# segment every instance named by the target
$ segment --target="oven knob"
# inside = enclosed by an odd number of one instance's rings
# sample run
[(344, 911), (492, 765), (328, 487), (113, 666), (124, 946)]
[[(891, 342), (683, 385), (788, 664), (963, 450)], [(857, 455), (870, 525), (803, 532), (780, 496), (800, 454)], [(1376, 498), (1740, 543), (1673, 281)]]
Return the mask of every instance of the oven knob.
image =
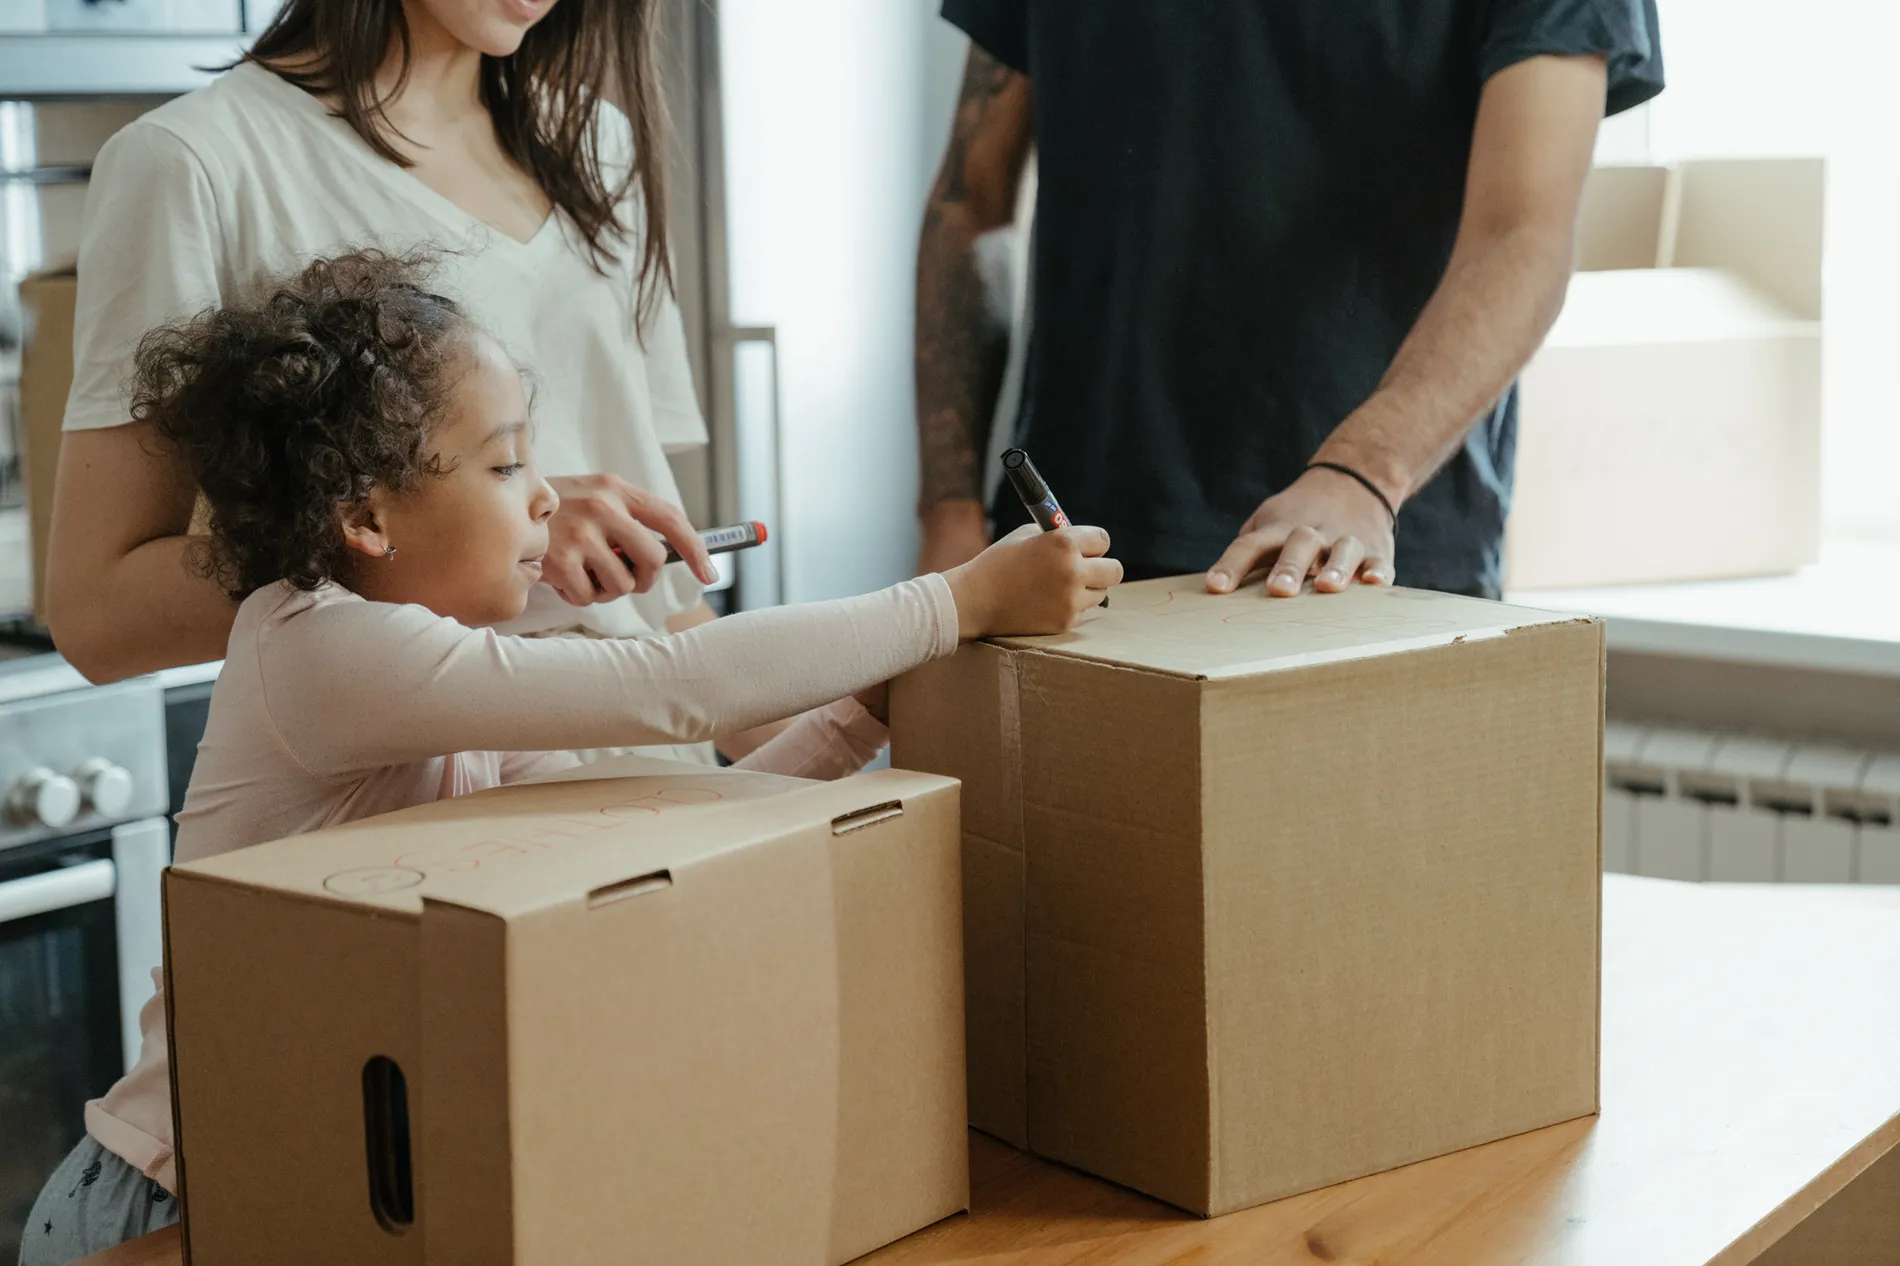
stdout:
[(70, 824), (77, 816), (81, 807), (81, 797), (78, 785), (70, 778), (43, 766), (30, 771), (15, 784), (11, 794), (11, 804), (14, 811), (22, 820), (51, 828), (61, 828)]
[(134, 790), (134, 779), (128, 771), (105, 758), (94, 758), (81, 766), (74, 775), (87, 804), (99, 814), (110, 817), (123, 813), (131, 802)]

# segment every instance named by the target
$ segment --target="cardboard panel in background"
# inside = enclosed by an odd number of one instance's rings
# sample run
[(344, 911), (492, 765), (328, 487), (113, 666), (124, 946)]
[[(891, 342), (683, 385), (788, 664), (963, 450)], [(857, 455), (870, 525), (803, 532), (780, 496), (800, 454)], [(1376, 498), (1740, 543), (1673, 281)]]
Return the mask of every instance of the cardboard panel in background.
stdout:
[(1578, 226), (1578, 266), (1562, 313), (1521, 378), (1521, 411), (1513, 498), (1506, 543), (1506, 589), (1515, 592), (1775, 574), (1812, 564), (1819, 555), (1823, 230), (1826, 174), (1823, 159), (1750, 159), (1599, 168), (1589, 177)]

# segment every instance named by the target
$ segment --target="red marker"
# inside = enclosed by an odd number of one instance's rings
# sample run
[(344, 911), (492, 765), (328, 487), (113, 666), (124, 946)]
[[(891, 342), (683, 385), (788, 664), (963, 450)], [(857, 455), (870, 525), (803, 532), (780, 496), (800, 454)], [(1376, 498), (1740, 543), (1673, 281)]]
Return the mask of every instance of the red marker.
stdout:
[[(749, 521), (744, 523), (704, 530), (699, 535), (709, 554), (730, 553), (764, 544), (768, 538), (767, 528), (762, 522)], [(682, 561), (680, 553), (668, 542), (664, 561), (669, 564)], [(615, 552), (624, 562), (628, 562), (624, 554), (616, 548)]]

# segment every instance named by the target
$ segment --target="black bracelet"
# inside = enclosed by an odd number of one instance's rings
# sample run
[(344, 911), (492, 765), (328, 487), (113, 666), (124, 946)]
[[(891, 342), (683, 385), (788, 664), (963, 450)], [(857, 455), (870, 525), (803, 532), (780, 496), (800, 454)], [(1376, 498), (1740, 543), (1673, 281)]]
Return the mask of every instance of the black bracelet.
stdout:
[(1387, 495), (1368, 478), (1357, 470), (1339, 463), (1327, 461), (1312, 461), (1305, 469), (1310, 470), (1327, 470), (1349, 477), (1364, 487), (1370, 494), (1374, 496), (1386, 511), (1392, 526), (1396, 527), (1397, 512)]

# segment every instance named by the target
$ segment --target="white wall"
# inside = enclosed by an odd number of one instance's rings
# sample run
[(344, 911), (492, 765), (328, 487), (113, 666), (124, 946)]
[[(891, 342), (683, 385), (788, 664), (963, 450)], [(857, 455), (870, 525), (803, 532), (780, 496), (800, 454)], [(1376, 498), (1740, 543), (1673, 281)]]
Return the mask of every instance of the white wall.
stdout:
[[(778, 332), (785, 501), (771, 526), (786, 546), (786, 600), (802, 601), (865, 591), (911, 575), (916, 549), (916, 457), (911, 368), (914, 257), (924, 198), (945, 136), (962, 53), (939, 21), (932, 0), (722, 0), (720, 18), (733, 320), (736, 325), (774, 325)], [(764, 412), (763, 356), (741, 362), (741, 414), (757, 419)], [(758, 452), (750, 437), (741, 435), (741, 453)]]

